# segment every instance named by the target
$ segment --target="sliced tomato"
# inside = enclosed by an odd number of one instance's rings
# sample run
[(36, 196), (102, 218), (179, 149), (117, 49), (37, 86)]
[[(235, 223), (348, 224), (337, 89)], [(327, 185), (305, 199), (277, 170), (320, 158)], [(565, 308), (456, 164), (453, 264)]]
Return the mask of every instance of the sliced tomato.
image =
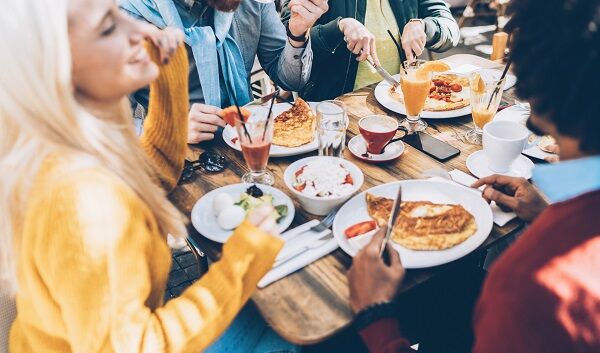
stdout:
[(345, 178), (344, 184), (349, 184), (353, 185), (354, 184), (352, 176), (349, 174), (347, 174)]
[(348, 237), (346, 238), (351, 238), (364, 234), (373, 230), (377, 228), (377, 223), (373, 220), (370, 221), (367, 221), (361, 222), (351, 226), (345, 230), (344, 234)]
[(295, 185), (294, 188), (296, 190), (300, 192), (301, 192), (306, 188), (306, 184), (305, 183), (303, 184)]
[(239, 137), (235, 137), (231, 139), (231, 142), (234, 144), (236, 144), (239, 139), (237, 138)]
[[(231, 106), (222, 110), (219, 115), (225, 122), (231, 126), (235, 126), (235, 121), (239, 119), (239, 115), (237, 106)], [(240, 108), (240, 113), (241, 111), (243, 121), (246, 122), (251, 115), (250, 111), (244, 108)]]
[(461, 92), (462, 90), (462, 86), (459, 84), (452, 84), (451, 86), (451, 90), (454, 92)]
[(306, 166), (304, 166), (295, 172), (295, 176), (297, 177), (301, 174), (302, 174)]

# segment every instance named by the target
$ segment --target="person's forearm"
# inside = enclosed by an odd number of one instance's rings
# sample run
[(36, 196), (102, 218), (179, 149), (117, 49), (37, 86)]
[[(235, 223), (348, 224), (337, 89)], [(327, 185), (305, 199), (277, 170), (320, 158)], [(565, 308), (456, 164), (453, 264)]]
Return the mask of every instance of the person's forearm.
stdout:
[(312, 68), (312, 50), (310, 40), (309, 38), (304, 47), (296, 48), (288, 39), (279, 59), (278, 65), (276, 82), (286, 90), (299, 91), (307, 84)]
[[(150, 100), (148, 114), (144, 122), (144, 131), (140, 141), (145, 151), (156, 167), (163, 187), (168, 191), (175, 187), (184, 165), (185, 155), (187, 144), (188, 122), (188, 61), (185, 47), (181, 46), (168, 64), (160, 67), (160, 76), (151, 84), (150, 93)], [(149, 45), (149, 52), (154, 62), (159, 62), (157, 49)]]
[(460, 32), (457, 24), (455, 21), (444, 18), (433, 18), (429, 17), (424, 19), (425, 29), (427, 37), (427, 47), (431, 50), (441, 52), (448, 50), (458, 44), (460, 37)]

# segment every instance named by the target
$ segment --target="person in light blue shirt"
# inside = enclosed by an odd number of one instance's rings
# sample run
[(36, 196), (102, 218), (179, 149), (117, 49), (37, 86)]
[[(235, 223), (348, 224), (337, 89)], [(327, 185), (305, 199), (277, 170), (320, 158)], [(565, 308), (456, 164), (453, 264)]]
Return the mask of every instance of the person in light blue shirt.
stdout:
[[(120, 7), (133, 16), (147, 21), (161, 28), (169, 26), (184, 30), (190, 61), (189, 92), (190, 102), (188, 143), (195, 143), (212, 140), (216, 131), (226, 123), (218, 116), (221, 109), (237, 102), (240, 106), (250, 102), (252, 97), (249, 79), (256, 57), (269, 76), (276, 84), (286, 90), (295, 91), (302, 89), (309, 79), (312, 67), (312, 52), (310, 40), (306, 34), (313, 24), (328, 8), (328, 0), (293, 0), (293, 14), (287, 27), (283, 25), (272, 1), (263, 0), (118, 0)], [(148, 88), (134, 94), (133, 101), (147, 108), (149, 93)]]

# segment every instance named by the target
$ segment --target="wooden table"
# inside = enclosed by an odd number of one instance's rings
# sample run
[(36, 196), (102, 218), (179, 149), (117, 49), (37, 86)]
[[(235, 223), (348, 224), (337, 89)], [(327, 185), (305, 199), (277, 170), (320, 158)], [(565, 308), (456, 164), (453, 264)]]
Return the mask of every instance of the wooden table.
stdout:
[[(284, 338), (296, 344), (307, 345), (322, 341), (348, 326), (353, 318), (348, 303), (349, 291), (345, 274), (351, 263), (351, 258), (339, 249), (305, 268), (261, 290), (256, 291), (252, 299), (268, 323)], [(365, 174), (365, 181), (361, 191), (381, 184), (399, 180), (420, 178), (421, 172), (430, 168), (457, 169), (467, 172), (466, 158), (481, 147), (464, 142), (464, 134), (472, 125), (471, 116), (447, 120), (429, 120), (428, 133), (460, 149), (461, 154), (445, 163), (440, 163), (407, 145), (407, 150), (398, 160), (385, 164), (369, 164), (354, 158), (347, 148), (344, 154), (345, 158), (357, 164)], [(216, 150), (227, 157), (231, 163), (226, 171), (217, 175), (201, 174), (195, 178), (194, 182), (178, 187), (170, 197), (182, 212), (189, 216), (194, 203), (207, 192), (222, 186), (240, 182), (240, 177), (247, 170), (241, 153), (229, 148), (219, 137), (217, 140), (201, 148), (191, 148), (189, 158), (196, 159), (202, 150)], [(388, 111), (378, 104), (374, 96), (374, 85), (339, 97), (347, 106), (350, 119), (347, 140), (358, 134), (357, 122), (363, 116), (382, 113), (401, 118), (398, 114)], [(448, 269), (451, 264), (433, 268), (408, 271), (402, 290), (406, 291)], [(269, 168), (276, 177), (275, 187), (289, 194), (283, 180), (283, 174), (287, 166), (294, 161), (305, 156), (270, 159)], [(495, 226), (487, 240), (478, 251), (485, 249), (501, 238), (518, 230), (523, 223), (518, 220), (513, 220), (502, 228)], [(193, 239), (211, 259), (218, 259), (221, 246), (204, 238), (190, 227)], [(446, 59), (450, 62), (469, 63), (492, 68), (498, 64), (470, 55), (455, 55)], [(295, 200), (297, 211), (295, 225), (316, 217), (302, 211)], [(510, 90), (504, 93), (504, 100), (512, 103), (514, 98)]]

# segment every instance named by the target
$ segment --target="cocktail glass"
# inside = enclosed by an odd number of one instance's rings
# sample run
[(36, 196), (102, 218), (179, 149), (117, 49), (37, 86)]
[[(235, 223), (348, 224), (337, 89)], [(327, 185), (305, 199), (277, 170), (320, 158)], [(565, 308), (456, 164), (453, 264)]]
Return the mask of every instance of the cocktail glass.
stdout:
[(269, 121), (268, 111), (265, 107), (259, 106), (251, 108), (251, 115), (247, 122), (243, 123), (237, 118), (235, 125), (238, 135), (244, 159), (250, 171), (246, 173), (242, 176), (241, 181), (245, 183), (255, 183), (267, 185), (273, 185), (275, 181), (273, 174), (267, 170), (267, 166), (273, 135), (273, 121)]
[(504, 79), (484, 79), (479, 73), (475, 72), (470, 74), (469, 79), (470, 79), (471, 97), (470, 105), (471, 105), (474, 128), (469, 130), (465, 135), (465, 138), (469, 143), (481, 145), (482, 141), (483, 127), (487, 124), (492, 121), (496, 113), (502, 98), (504, 83)]
[(417, 72), (419, 68), (428, 61), (423, 60), (405, 61), (405, 70), (401, 68), (401, 88), (403, 95), (404, 103), (406, 111), (406, 118), (402, 121), (400, 125), (406, 128), (409, 133), (412, 133), (425, 130), (428, 124), (419, 118), (430, 92), (432, 72)]

